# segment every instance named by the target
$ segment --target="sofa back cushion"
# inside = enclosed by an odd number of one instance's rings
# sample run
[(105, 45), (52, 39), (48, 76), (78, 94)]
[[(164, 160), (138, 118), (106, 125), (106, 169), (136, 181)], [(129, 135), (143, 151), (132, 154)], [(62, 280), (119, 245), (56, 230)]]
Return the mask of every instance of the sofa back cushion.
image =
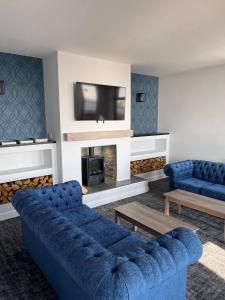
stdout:
[(194, 177), (199, 179), (217, 184), (221, 184), (225, 185), (225, 164), (223, 163), (209, 162), (211, 161), (196, 160), (195, 162), (194, 160), (193, 177)]
[(80, 184), (76, 181), (75, 180), (73, 181), (69, 181), (62, 184), (57, 184), (53, 186), (51, 186), (40, 188), (34, 189), (32, 192), (39, 201), (43, 202), (49, 206), (54, 208), (59, 211), (61, 211), (65, 209), (76, 207), (82, 204), (82, 192)]

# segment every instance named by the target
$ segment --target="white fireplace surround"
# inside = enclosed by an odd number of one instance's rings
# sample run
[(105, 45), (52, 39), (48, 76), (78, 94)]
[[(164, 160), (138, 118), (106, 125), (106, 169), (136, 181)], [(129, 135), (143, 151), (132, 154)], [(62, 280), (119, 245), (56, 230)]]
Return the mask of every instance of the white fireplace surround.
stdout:
[[(46, 114), (47, 128), (57, 143), (57, 155), (58, 177), (60, 182), (64, 182), (70, 180), (77, 180), (82, 184), (81, 155), (81, 149), (87, 147), (116, 145), (117, 151), (117, 181), (130, 180), (131, 142), (132, 138), (131, 125), (131, 65), (122, 63), (87, 57), (59, 51), (44, 59), (44, 72), (45, 92)], [(75, 108), (74, 103), (74, 83), (83, 82), (125, 87), (126, 89), (125, 119), (123, 120), (101, 122), (91, 121), (76, 121), (74, 117)], [(91, 206), (95, 206), (125, 198), (131, 196), (146, 192), (148, 189), (148, 183), (144, 181), (133, 184), (129, 184), (124, 187), (120, 186), (111, 190), (87, 194), (84, 198), (84, 203)], [(152, 148), (157, 143), (151, 143), (151, 157), (157, 155)], [(78, 140), (85, 137), (86, 135), (86, 140)], [(107, 131), (107, 136), (104, 135)]]
[[(57, 160), (59, 181), (78, 180), (81, 184), (81, 148), (87, 147), (111, 145), (114, 144), (117, 148), (117, 181), (130, 179), (130, 137), (119, 137), (122, 131), (129, 133), (131, 125), (130, 116), (131, 99), (130, 101), (131, 65), (87, 57), (63, 52), (57, 52), (44, 59), (44, 72), (45, 92), (46, 114), (47, 130), (57, 142)], [(74, 82), (96, 83), (117, 86), (121, 86), (126, 88), (125, 120), (100, 122), (92, 121), (76, 121), (74, 117), (75, 106), (74, 105)], [(103, 138), (99, 134), (99, 139), (93, 140), (92, 137), (83, 141), (69, 141), (65, 140), (65, 135), (69, 133), (93, 133), (93, 137), (97, 133), (102, 133), (107, 132), (117, 132), (119, 136), (113, 137)]]
[[(82, 184), (81, 161), (81, 148), (99, 146), (116, 145), (117, 149), (117, 181), (130, 180), (130, 163), (131, 107), (131, 65), (127, 64), (88, 57), (78, 55), (59, 51), (45, 58), (43, 62), (44, 72), (45, 92), (46, 114), (46, 119), (48, 132), (51, 133), (57, 144), (57, 155), (58, 177), (60, 182), (77, 179)], [(74, 103), (74, 83), (83, 82), (125, 87), (126, 91), (125, 116), (125, 120), (99, 122), (93, 121), (76, 121), (74, 117), (75, 108)], [(84, 203), (93, 206), (100, 205), (145, 192), (148, 190), (148, 185), (144, 181), (133, 184), (129, 184), (124, 187), (117, 187), (111, 190), (88, 194), (84, 196)], [(92, 137), (82, 141), (77, 140), (78, 135), (85, 133), (87, 135), (92, 134)], [(75, 134), (76, 141), (73, 141), (74, 138), (68, 139), (68, 133)], [(104, 132), (110, 133), (103, 138)], [(125, 132), (125, 137), (120, 135)]]
[(117, 153), (117, 181), (125, 180), (130, 178), (130, 138), (127, 137), (125, 138), (102, 139), (96, 140), (79, 141), (69, 142), (64, 142), (62, 146), (64, 154), (62, 158), (62, 173), (63, 181), (67, 181), (76, 178), (80, 182), (82, 182), (81, 156), (81, 150), (86, 147), (105, 146), (116, 145)]

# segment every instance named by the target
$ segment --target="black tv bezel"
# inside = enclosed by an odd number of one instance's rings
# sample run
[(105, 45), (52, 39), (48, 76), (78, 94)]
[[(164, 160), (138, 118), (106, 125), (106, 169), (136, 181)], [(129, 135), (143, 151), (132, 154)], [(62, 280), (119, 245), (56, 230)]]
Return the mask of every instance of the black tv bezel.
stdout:
[[(81, 122), (84, 121), (89, 122), (108, 121), (112, 122), (117, 121), (125, 121), (126, 111), (126, 87), (122, 86), (110, 85), (97, 83), (87, 82), (76, 81), (73, 85), (74, 85), (74, 120), (77, 121)], [(81, 84), (87, 84), (97, 86), (105, 86), (109, 87), (124, 88), (125, 90), (125, 100), (124, 113), (124, 118), (119, 120), (120, 119), (106, 120), (108, 119), (102, 120), (97, 120), (99, 119), (93, 120), (95, 119), (91, 120), (87, 119), (87, 120), (82, 119), (78, 119), (76, 113), (78, 110), (77, 105), (78, 107), (78, 104), (76, 98), (76, 86), (78, 83)]]

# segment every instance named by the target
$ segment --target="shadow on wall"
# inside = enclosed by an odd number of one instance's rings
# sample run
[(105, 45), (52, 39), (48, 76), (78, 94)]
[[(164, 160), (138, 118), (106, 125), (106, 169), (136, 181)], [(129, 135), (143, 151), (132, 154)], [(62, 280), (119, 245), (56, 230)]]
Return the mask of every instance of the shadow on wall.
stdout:
[[(152, 133), (157, 131), (158, 119), (158, 94), (159, 78), (154, 76), (145, 75), (133, 73), (131, 75), (131, 127), (136, 135), (141, 134), (145, 134)], [(136, 93), (145, 93), (145, 102), (136, 102)]]

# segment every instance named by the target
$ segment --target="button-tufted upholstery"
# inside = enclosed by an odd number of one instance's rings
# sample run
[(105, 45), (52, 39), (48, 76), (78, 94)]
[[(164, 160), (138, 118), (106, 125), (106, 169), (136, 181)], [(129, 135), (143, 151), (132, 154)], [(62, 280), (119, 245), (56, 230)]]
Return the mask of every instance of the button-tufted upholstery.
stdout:
[(186, 273), (187, 267), (199, 258), (202, 250), (200, 241), (196, 235), (187, 228), (178, 228), (160, 237), (156, 240), (145, 242), (135, 234), (96, 213), (88, 207), (82, 204), (82, 197), (80, 185), (76, 181), (72, 181), (50, 187), (27, 190), (16, 194), (13, 200), (13, 204), (20, 214), (22, 219), (23, 240), (27, 249), (61, 299), (66, 300), (85, 300), (95, 299), (104, 300), (131, 299), (135, 300), (166, 299), (185, 300), (186, 286)]
[(225, 200), (225, 164), (221, 163), (199, 160), (188, 160), (180, 162), (166, 165), (164, 169), (165, 175), (169, 176), (170, 188), (173, 189), (177, 188), (200, 194), (221, 200)]
[(216, 184), (220, 184), (225, 185), (225, 164), (221, 163), (220, 163), (205, 161), (198, 160), (193, 162), (194, 166), (193, 171), (193, 177), (197, 178), (204, 181), (210, 182)]

